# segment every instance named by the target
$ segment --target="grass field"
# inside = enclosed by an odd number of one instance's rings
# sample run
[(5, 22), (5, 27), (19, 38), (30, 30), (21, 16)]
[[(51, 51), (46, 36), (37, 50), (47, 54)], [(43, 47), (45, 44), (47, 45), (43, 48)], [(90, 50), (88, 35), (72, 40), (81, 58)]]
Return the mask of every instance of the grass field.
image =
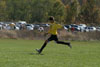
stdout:
[(40, 48), (44, 41), (43, 40), (39, 41), (41, 40), (20, 40), (4, 39), (0, 39), (0, 67), (100, 67), (100, 42), (98, 41), (89, 42), (83, 41), (71, 41), (73, 48), (71, 49), (68, 47), (63, 45), (57, 44), (56, 44), (53, 42), (49, 43), (41, 55), (37, 54), (38, 53), (34, 50), (37, 48)]

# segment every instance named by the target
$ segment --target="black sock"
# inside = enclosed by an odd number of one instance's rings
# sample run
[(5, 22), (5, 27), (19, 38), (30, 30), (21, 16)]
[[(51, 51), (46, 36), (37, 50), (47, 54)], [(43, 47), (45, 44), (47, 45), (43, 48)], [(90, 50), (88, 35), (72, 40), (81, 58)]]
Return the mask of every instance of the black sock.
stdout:
[(58, 41), (55, 43), (60, 44), (69, 45), (68, 41), (66, 44), (66, 42)]
[(42, 47), (41, 46), (40, 52), (40, 54), (45, 47), (46, 47), (47, 43), (45, 42)]

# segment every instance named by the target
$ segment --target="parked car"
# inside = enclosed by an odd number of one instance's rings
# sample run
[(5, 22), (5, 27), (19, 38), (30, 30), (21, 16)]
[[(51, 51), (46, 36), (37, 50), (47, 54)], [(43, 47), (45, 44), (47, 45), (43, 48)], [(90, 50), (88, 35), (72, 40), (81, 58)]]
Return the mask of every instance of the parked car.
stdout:
[(96, 30), (99, 31), (100, 31), (100, 27), (97, 27)]
[(18, 21), (17, 23), (16, 21), (16, 26), (20, 27), (22, 25), (26, 25), (28, 23), (25, 21)]
[(34, 29), (37, 29), (41, 26), (38, 24), (32, 24), (34, 25)]
[(96, 31), (96, 27), (90, 27), (90, 31)]
[(94, 27), (85, 27), (85, 32), (97, 31), (96, 30), (96, 28)]
[(32, 24), (26, 24), (26, 29), (29, 30), (34, 30), (34, 25)]
[(51, 25), (47, 24), (40, 24), (41, 27), (49, 27)]
[(89, 29), (89, 27), (85, 27), (84, 32), (89, 32), (90, 27)]
[(72, 29), (73, 27), (75, 30), (76, 31), (80, 31), (80, 27), (79, 26), (75, 24), (72, 24), (70, 25)]
[(4, 23), (5, 22), (0, 22), (0, 25), (3, 25)]
[(79, 24), (80, 27), (86, 27), (86, 25), (84, 24)]
[(65, 25), (64, 28), (65, 30), (69, 30), (68, 29)]
[(30, 26), (27, 26), (27, 30), (34, 30), (34, 28)]
[(80, 29), (80, 32), (84, 32), (86, 25), (85, 24), (81, 24), (79, 25), (78, 25)]
[(15, 25), (15, 30), (20, 30), (20, 28), (16, 26)]
[(66, 30), (70, 29), (70, 25), (64, 25), (64, 29)]
[(4, 28), (7, 30), (11, 30), (11, 27), (9, 25)]

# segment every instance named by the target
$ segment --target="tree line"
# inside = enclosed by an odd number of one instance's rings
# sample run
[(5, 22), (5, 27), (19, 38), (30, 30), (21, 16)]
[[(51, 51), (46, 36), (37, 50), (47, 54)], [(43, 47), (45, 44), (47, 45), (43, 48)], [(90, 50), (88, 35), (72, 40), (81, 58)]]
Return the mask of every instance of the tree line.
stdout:
[[(0, 21), (17, 21), (21, 20), (26, 21), (29, 23), (36, 23), (34, 22), (40, 23), (44, 23), (48, 21), (48, 17), (50, 16), (54, 16), (56, 21), (59, 21), (57, 22), (66, 24), (79, 23), (83, 23), (91, 25), (96, 25), (100, 24), (100, 11), (98, 6), (96, 6), (96, 1), (94, 0), (87, 0), (87, 2), (85, 4), (81, 5), (80, 5), (78, 0), (74, 0), (69, 3), (62, 2), (62, 0), (0, 0)], [(67, 2), (71, 0), (65, 0)]]

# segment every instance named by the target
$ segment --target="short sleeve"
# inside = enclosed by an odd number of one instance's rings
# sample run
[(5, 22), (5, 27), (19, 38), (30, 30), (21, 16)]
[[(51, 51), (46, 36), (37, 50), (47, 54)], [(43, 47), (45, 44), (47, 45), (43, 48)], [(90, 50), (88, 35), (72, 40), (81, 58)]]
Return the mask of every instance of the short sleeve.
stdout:
[(59, 24), (57, 24), (57, 28), (62, 28), (63, 26)]

